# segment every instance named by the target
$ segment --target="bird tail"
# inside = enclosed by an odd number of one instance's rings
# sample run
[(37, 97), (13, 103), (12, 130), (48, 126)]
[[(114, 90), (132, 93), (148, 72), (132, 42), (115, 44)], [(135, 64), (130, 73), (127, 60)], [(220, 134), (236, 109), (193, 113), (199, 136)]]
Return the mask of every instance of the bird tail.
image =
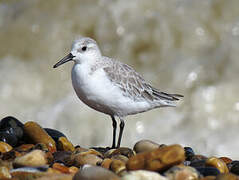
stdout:
[(153, 91), (153, 95), (159, 100), (160, 106), (170, 106), (174, 107), (176, 106), (176, 102), (175, 101), (181, 100), (179, 99), (185, 96), (178, 94), (171, 94), (163, 92), (161, 92), (156, 89), (152, 89)]

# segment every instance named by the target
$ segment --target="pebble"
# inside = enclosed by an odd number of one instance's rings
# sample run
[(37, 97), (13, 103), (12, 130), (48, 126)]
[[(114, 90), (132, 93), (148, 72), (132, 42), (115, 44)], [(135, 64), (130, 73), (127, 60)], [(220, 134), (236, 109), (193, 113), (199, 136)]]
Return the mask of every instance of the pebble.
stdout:
[(144, 170), (137, 170), (135, 171), (131, 171), (126, 174), (122, 177), (122, 180), (167, 180), (169, 179), (163, 176), (158, 173), (150, 171)]
[(34, 143), (42, 143), (46, 144), (50, 152), (56, 152), (56, 146), (55, 142), (47, 133), (42, 127), (35, 122), (30, 121), (24, 124), (24, 132), (33, 142)]
[(102, 163), (103, 159), (98, 156), (94, 154), (87, 154), (77, 153), (79, 154), (75, 154), (71, 156), (71, 163), (72, 161), (71, 165), (73, 165), (77, 167), (81, 167), (81, 166), (86, 164), (97, 165)]
[(141, 140), (139, 141), (135, 144), (133, 149), (136, 153), (147, 152), (154, 150), (158, 148), (159, 148), (160, 145), (152, 141), (148, 140)]
[(110, 165), (112, 161), (112, 159), (108, 158), (106, 158), (102, 161), (101, 166), (102, 167), (108, 169), (110, 168)]
[(164, 173), (164, 174), (168, 179), (173, 180), (195, 180), (199, 178), (199, 174), (197, 170), (189, 166), (175, 166), (171, 168)]
[(7, 143), (12, 146), (14, 147), (18, 144), (18, 140), (16, 136), (12, 134), (9, 134), (7, 130), (6, 132), (4, 131), (0, 131), (0, 141)]
[(216, 178), (216, 180), (238, 180), (239, 179), (238, 176), (235, 175), (231, 173), (222, 173), (224, 174), (219, 174)]
[(228, 164), (232, 162), (232, 159), (231, 159), (227, 157), (220, 157), (219, 159), (223, 160), (226, 164)]
[(220, 172), (217, 168), (214, 167), (199, 167), (195, 168), (201, 175), (206, 176), (216, 176), (221, 173)]
[(230, 172), (235, 173), (233, 174), (239, 175), (239, 161), (233, 161), (228, 165), (230, 169)]
[(193, 160), (192, 159), (195, 155), (195, 154), (192, 148), (190, 147), (184, 147), (185, 152), (185, 156), (186, 160), (191, 161), (189, 160)]
[(57, 142), (57, 149), (61, 151), (69, 151), (73, 152), (75, 149), (72, 143), (65, 137), (60, 137)]
[(131, 157), (127, 163), (127, 169), (130, 170), (138, 170), (143, 169), (155, 171), (159, 171), (167, 169), (174, 165), (176, 165), (182, 163), (185, 159), (184, 153), (184, 149), (179, 145), (172, 145), (170, 146), (164, 146), (150, 152), (139, 153), (135, 156)]
[(31, 166), (42, 166), (47, 165), (48, 161), (46, 157), (46, 153), (42, 152), (44, 151), (38, 150), (34, 150), (20, 157), (18, 157), (14, 160), (13, 165), (14, 163), (14, 167)]
[(11, 116), (10, 116), (3, 118), (0, 122), (0, 141), (3, 141), (9, 144), (14, 147), (18, 144), (18, 143), (23, 137), (23, 123), (22, 123), (18, 120), (15, 118)]
[(11, 175), (8, 168), (4, 166), (0, 166), (0, 179), (7, 178), (11, 178)]
[(127, 162), (129, 158), (123, 155), (122, 155), (118, 154), (120, 155), (115, 155), (110, 158), (113, 159), (114, 161), (114, 159), (123, 161), (123, 162), (127, 163)]
[(222, 160), (218, 158), (214, 157), (211, 157), (206, 160), (206, 164), (207, 166), (211, 166), (217, 168), (220, 172), (221, 173), (228, 173), (229, 171), (225, 162)]
[(33, 144), (23, 144), (15, 148), (16, 151), (21, 152), (26, 152), (32, 150), (30, 149), (34, 149), (35, 145)]
[(4, 142), (0, 141), (0, 152), (3, 153), (11, 151), (13, 149), (12, 146), (11, 146), (8, 144)]
[(41, 172), (30, 172), (18, 171), (14, 171), (16, 172), (11, 172), (12, 179), (15, 180), (34, 180), (39, 178), (45, 175), (45, 173)]
[(200, 180), (215, 180), (216, 178), (216, 176), (208, 176), (200, 178)]
[(60, 137), (66, 137), (63, 133), (57, 130), (49, 128), (44, 128), (44, 129), (47, 133), (50, 137), (51, 136), (54, 141), (57, 142)]
[(73, 180), (120, 180), (120, 178), (114, 173), (113, 172), (106, 169), (98, 166), (93, 166), (88, 164), (86, 165), (85, 165), (74, 175)]
[(71, 159), (71, 157), (72, 153), (68, 151), (58, 151), (54, 153), (53, 154), (54, 162), (66, 164), (66, 165), (70, 163)]
[(69, 168), (65, 166), (62, 164), (58, 163), (54, 163), (52, 166), (52, 168), (57, 170), (63, 173), (70, 173), (70, 172)]
[(112, 149), (107, 151), (104, 155), (104, 157), (108, 158), (112, 158), (110, 157), (118, 155), (123, 155), (127, 157), (128, 158), (132, 157), (133, 156), (137, 154), (132, 150), (132, 149), (124, 147), (121, 147), (117, 149)]
[(189, 165), (196, 168), (199, 167), (205, 167), (206, 165), (206, 160), (195, 160), (191, 161)]
[(60, 173), (62, 174), (48, 174), (36, 179), (37, 180), (72, 180), (73, 176), (72, 174), (66, 174)]
[(112, 160), (111, 164), (110, 165), (110, 170), (111, 170), (118, 175), (122, 174), (123, 171), (126, 171), (126, 166), (125, 162), (124, 162), (120, 160)]

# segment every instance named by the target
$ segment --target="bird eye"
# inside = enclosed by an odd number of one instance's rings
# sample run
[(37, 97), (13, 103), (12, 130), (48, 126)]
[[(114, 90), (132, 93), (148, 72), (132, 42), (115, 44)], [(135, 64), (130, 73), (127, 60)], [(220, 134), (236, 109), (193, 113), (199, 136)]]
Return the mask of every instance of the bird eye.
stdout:
[(83, 46), (82, 49), (82, 51), (86, 51), (87, 47), (85, 46)]

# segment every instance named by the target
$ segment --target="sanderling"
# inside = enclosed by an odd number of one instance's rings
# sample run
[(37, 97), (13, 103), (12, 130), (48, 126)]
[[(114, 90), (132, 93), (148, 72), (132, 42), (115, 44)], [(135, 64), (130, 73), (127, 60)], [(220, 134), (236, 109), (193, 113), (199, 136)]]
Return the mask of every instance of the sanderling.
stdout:
[[(93, 39), (86, 37), (78, 39), (74, 42), (70, 53), (53, 66), (55, 68), (69, 61), (75, 61), (71, 72), (72, 78), (72, 84), (77, 95), (85, 104), (98, 111), (110, 115), (112, 119), (113, 133), (113, 139), (112, 148), (120, 147), (121, 140), (124, 127), (124, 118), (125, 116), (147, 111), (158, 107), (175, 106), (175, 101), (179, 100), (179, 98), (184, 96), (177, 94), (169, 94), (161, 91), (153, 87), (148, 83), (131, 67), (114, 59), (102, 55), (97, 43)], [(120, 128), (117, 146), (116, 145), (116, 132), (117, 124), (115, 117), (120, 118)]]

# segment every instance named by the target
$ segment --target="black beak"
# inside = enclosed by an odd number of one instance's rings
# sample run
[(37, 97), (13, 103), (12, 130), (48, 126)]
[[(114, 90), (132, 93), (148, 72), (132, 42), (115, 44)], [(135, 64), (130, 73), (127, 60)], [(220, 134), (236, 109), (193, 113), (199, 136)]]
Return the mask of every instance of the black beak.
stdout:
[(53, 66), (53, 68), (56, 68), (61, 65), (67, 62), (72, 60), (75, 56), (74, 56), (70, 53), (62, 59)]

